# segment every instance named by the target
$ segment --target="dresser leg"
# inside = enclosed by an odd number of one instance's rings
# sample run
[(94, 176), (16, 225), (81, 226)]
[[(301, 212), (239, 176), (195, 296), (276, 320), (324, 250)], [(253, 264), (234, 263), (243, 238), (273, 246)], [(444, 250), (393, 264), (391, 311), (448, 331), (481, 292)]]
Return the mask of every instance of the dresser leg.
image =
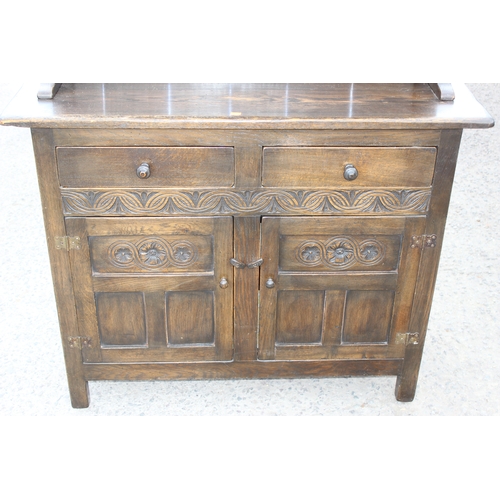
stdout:
[(73, 408), (85, 408), (89, 407), (89, 396), (88, 381), (77, 381), (68, 379), (69, 388), (70, 394), (71, 404)]
[(83, 364), (80, 349), (66, 348), (65, 357), (67, 372), (68, 385), (70, 394), (71, 404), (73, 408), (85, 408), (89, 407), (89, 391), (88, 382), (84, 376), (83, 371)]
[(422, 353), (422, 347), (409, 345), (406, 348), (403, 364), (401, 371), (397, 378), (395, 392), (396, 400), (403, 402), (409, 402), (413, 401), (415, 395)]

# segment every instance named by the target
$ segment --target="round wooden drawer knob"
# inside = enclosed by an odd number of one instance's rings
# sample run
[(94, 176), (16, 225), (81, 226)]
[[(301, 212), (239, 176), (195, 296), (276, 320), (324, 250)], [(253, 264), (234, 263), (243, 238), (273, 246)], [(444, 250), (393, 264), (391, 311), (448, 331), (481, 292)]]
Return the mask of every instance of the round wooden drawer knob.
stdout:
[(142, 163), (137, 169), (137, 176), (142, 179), (146, 179), (146, 178), (150, 177), (151, 173), (150, 171), (150, 167), (148, 163)]
[(344, 178), (349, 181), (355, 180), (358, 176), (358, 172), (355, 166), (351, 164), (347, 164), (346, 166), (345, 164), (344, 174)]

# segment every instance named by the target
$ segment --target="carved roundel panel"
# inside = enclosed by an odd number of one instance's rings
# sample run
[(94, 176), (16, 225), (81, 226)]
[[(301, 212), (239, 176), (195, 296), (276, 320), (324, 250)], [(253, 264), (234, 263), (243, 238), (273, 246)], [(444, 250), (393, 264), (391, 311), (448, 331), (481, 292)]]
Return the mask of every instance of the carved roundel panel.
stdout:
[(124, 241), (118, 241), (112, 244), (108, 250), (108, 256), (111, 263), (116, 267), (126, 268), (135, 266), (150, 270), (161, 269), (171, 265), (177, 267), (187, 267), (197, 260), (197, 252), (195, 246), (188, 241), (176, 241), (171, 243), (161, 238), (146, 238), (136, 242)]
[(357, 264), (368, 266), (376, 265), (382, 261), (385, 255), (385, 250), (383, 245), (375, 239), (370, 239), (359, 241), (354, 238), (346, 236), (339, 236), (332, 238), (325, 242), (314, 240), (310, 240), (302, 243), (297, 250), (296, 257), (302, 264), (313, 267), (313, 266), (324, 265), (336, 269), (345, 269)]

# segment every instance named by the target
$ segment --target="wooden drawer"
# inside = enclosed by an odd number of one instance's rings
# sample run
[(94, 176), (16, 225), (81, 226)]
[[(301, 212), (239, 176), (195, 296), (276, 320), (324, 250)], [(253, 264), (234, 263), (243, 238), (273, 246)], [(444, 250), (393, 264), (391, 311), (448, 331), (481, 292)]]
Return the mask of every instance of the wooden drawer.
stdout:
[[(432, 184), (436, 152), (436, 147), (351, 147), (347, 148), (337, 147), (264, 147), (263, 152), (263, 162), (262, 185), (266, 187), (299, 187), (303, 188), (332, 186), (349, 188), (366, 187), (426, 187)], [(353, 180), (345, 180), (344, 175), (345, 166), (351, 164), (357, 169), (357, 177)]]
[[(233, 147), (58, 147), (56, 151), (60, 185), (64, 187), (86, 188), (95, 187), (232, 187), (235, 179), (234, 152)], [(147, 162), (151, 174), (146, 178), (140, 178), (137, 173), (138, 166)]]

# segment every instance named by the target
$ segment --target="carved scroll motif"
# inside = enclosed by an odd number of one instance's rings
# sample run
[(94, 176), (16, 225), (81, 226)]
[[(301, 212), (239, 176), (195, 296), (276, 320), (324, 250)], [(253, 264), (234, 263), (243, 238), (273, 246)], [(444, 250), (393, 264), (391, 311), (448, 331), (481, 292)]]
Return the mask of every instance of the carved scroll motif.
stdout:
[(226, 215), (247, 214), (314, 214), (319, 215), (369, 213), (425, 213), (428, 209), (431, 193), (430, 188), (411, 190), (394, 190), (382, 189), (360, 190), (300, 190), (266, 189), (248, 191), (228, 190), (202, 190), (198, 191), (170, 190), (145, 191), (125, 190), (87, 190), (61, 189), (65, 215), (167, 215), (222, 214)]
[(302, 243), (298, 248), (296, 254), (297, 260), (303, 264), (309, 266), (313, 266), (324, 265), (336, 269), (345, 269), (357, 264), (368, 266), (372, 266), (381, 262), (385, 255), (385, 248), (380, 242), (373, 238), (360, 241), (352, 237), (344, 236), (338, 236), (331, 238), (325, 242), (314, 240), (309, 240)]
[(195, 247), (189, 241), (176, 241), (171, 243), (164, 239), (163, 238), (146, 238), (137, 242), (123, 241), (114, 242), (108, 249), (108, 257), (112, 265), (120, 268), (139, 267), (144, 269), (153, 270), (161, 269), (171, 265), (177, 267), (187, 267), (197, 260), (197, 252)]

